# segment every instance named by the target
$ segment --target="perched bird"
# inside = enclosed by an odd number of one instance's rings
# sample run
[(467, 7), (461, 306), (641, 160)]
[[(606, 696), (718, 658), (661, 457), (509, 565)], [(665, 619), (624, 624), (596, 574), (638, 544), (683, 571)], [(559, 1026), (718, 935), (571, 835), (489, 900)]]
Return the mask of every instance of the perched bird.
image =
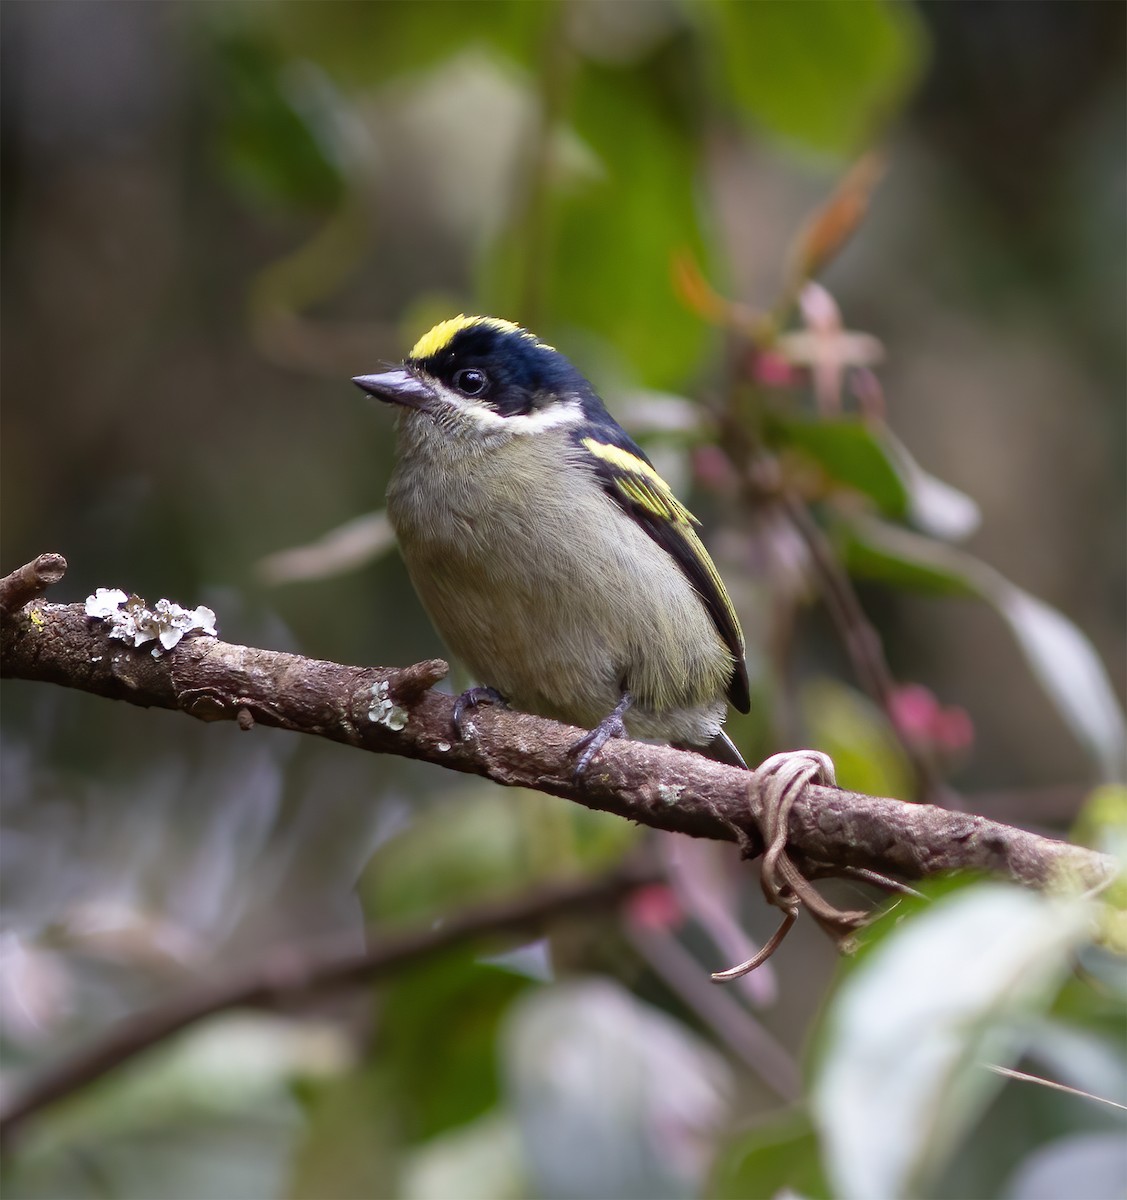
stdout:
[(454, 712), (459, 733), (465, 710), (488, 699), (591, 730), (575, 747), (580, 775), (609, 737), (628, 735), (701, 748), (722, 761), (745, 765), (722, 728), (728, 700), (743, 713), (750, 709), (743, 634), (723, 582), (695, 531), (696, 519), (676, 498), (643, 452), (613, 419), (591, 385), (561, 353), (516, 324), (496, 318), (459, 316), (441, 323), (420, 338), (400, 368), (353, 379), (365, 393), (399, 406), (397, 459), (387, 493), (388, 512), (413, 584), (442, 639), (484, 685), (462, 694)]

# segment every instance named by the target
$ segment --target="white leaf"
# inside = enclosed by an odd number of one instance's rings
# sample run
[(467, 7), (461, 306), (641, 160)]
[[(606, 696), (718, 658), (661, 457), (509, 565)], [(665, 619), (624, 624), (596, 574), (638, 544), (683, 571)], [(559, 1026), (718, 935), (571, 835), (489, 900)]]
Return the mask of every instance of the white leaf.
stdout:
[(871, 518), (857, 518), (852, 525), (861, 543), (906, 563), (922, 565), (973, 591), (996, 609), (1010, 627), (1034, 675), (1072, 732), (1090, 753), (1104, 782), (1127, 781), (1127, 722), (1105, 668), (1088, 639), (1067, 617), (1008, 581), (996, 570), (961, 550)]
[(1006, 1200), (1057, 1200), (1065, 1196), (1082, 1197), (1086, 1200), (1120, 1200), (1127, 1192), (1127, 1141), (1118, 1132), (1077, 1133), (1056, 1139), (1041, 1147), (1022, 1162), (1002, 1193)]
[(518, 1122), (534, 1195), (583, 1198), (644, 1197), (648, 1200), (685, 1200), (700, 1193), (716, 1136), (726, 1117), (732, 1078), (724, 1062), (683, 1025), (640, 1001), (610, 980), (588, 980), (556, 985), (526, 993), (512, 1012), (503, 1039), (503, 1060), (511, 1103)]
[(1100, 766), (1102, 779), (1122, 782), (1127, 776), (1127, 727), (1107, 673), (1087, 638), (1061, 613), (1017, 587), (999, 580), (992, 589), (989, 597), (1011, 627), (1033, 671), (1078, 739), (1085, 744)]
[(1090, 920), (1087, 906), (1078, 901), (1053, 900), (1008, 884), (984, 883), (953, 894), (891, 932), (846, 979), (827, 1012), (824, 1051), (811, 1101), (834, 1191), (845, 1200), (894, 1200), (926, 1190), (920, 1184), (937, 1171), (1002, 1082), (983, 1062), (1011, 1064), (1023, 1049), (1014, 1020), (1045, 1010), (1068, 966), (1068, 952), (1082, 938)]
[(944, 541), (955, 542), (964, 540), (976, 531), (981, 523), (981, 513), (978, 505), (971, 497), (925, 471), (901, 442), (886, 429), (881, 432), (879, 440), (902, 480), (908, 500), (908, 520), (918, 529)]

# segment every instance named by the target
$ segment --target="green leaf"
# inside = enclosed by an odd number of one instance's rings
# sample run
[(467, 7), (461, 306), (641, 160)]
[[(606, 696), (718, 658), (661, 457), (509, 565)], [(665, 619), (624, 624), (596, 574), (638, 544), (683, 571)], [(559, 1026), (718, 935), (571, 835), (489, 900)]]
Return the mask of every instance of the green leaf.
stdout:
[(399, 976), (385, 989), (380, 1024), (383, 1034), (373, 1047), (374, 1060), (388, 1068), (386, 1101), (395, 1105), (402, 1138), (407, 1143), (419, 1142), (479, 1117), (497, 1104), (500, 1094), (496, 1046), (499, 1026), (513, 999), (530, 986), (527, 980), (511, 972), (477, 962), (471, 953), (453, 953)]
[(770, 442), (777, 449), (797, 449), (814, 460), (835, 481), (858, 490), (873, 500), (881, 511), (892, 517), (905, 518), (909, 511), (909, 494), (904, 482), (869, 424), (856, 418), (816, 419), (797, 417), (772, 417), (770, 424)]
[(285, 1200), (322, 1200), (326, 1197), (365, 1196), (391, 1196), (396, 1191), (401, 1150), (399, 1114), (389, 1079), (390, 1073), (383, 1064), (360, 1064), (357, 1068), (334, 1078), (305, 1082), (298, 1091), (305, 1107), (306, 1131), (293, 1156)]
[(801, 701), (803, 717), (810, 741), (833, 759), (839, 786), (868, 794), (909, 799), (914, 791), (911, 768), (885, 716), (866, 698), (852, 689), (825, 678), (802, 688)]
[(348, 3), (328, 5), (297, 3), (249, 6), (252, 11), (260, 7), (270, 14), (260, 30), (262, 36), (274, 39), (289, 57), (314, 59), (343, 83), (352, 86), (379, 85), (408, 73), (431, 68), (451, 56), (475, 46), (499, 52), (516, 62), (533, 67), (541, 48), (545, 22), (551, 17), (551, 5), (514, 3), (509, 0), (434, 0), (425, 4), (412, 0), (383, 0), (378, 4)]
[(1053, 899), (1009, 885), (982, 882), (954, 893), (887, 932), (845, 979), (827, 1009), (812, 1097), (813, 1111), (834, 1193), (848, 1200), (892, 1200), (923, 1192), (1002, 1083), (983, 1063), (1012, 1064), (1024, 1049), (1014, 1022), (1046, 1011), (1068, 969), (1071, 953), (1088, 935), (1092, 917), (1088, 904), (1075, 900)]
[(781, 137), (798, 141), (816, 150), (846, 155), (866, 146), (900, 105), (920, 70), (924, 46), (921, 25), (909, 5), (881, 0), (804, 0), (800, 3), (748, 3), (741, 0), (712, 0), (698, 7), (710, 27), (714, 53), (722, 65), (728, 92), (747, 115)]
[(906, 495), (906, 518), (911, 525), (923, 532), (945, 541), (961, 541), (976, 531), (981, 522), (981, 514), (977, 503), (964, 493), (925, 471), (889, 429), (883, 426), (874, 429), (873, 435), (899, 476)]
[(706, 1193), (710, 1200), (774, 1200), (778, 1196), (828, 1197), (830, 1193), (821, 1165), (818, 1138), (809, 1119), (804, 1116), (792, 1116), (766, 1125), (738, 1139), (722, 1151), (714, 1168), (711, 1184)]
[(580, 364), (598, 377), (617, 372), (649, 387), (678, 387), (695, 364), (706, 335), (701, 323), (688, 317), (671, 284), (671, 261), (675, 251), (687, 245), (699, 254), (701, 242), (696, 198), (698, 149), (689, 127), (690, 116), (668, 76), (677, 69), (667, 53), (654, 55), (626, 70), (586, 62), (576, 74), (570, 124), (595, 164), (586, 181), (561, 186), (551, 171), (543, 214), (527, 216), (488, 267), (485, 294), (490, 308), (518, 312), (557, 344), (576, 345), (583, 330), (598, 337)]
[(301, 88), (301, 77), (263, 42), (243, 36), (219, 37), (212, 46), (218, 70), (214, 95), (217, 108), (217, 151), (221, 167), (231, 184), (252, 202), (324, 210), (338, 203), (344, 192), (344, 179), (338, 166), (308, 124), (294, 93)]
[(361, 874), (359, 890), (368, 920), (384, 924), (410, 923), (424, 917), (432, 917), (474, 901), (482, 901), (515, 891), (536, 877), (522, 838), (522, 827), (513, 793), (490, 787), (458, 788), (455, 801), (440, 801), (379, 847)]
[(850, 573), (929, 590), (977, 596), (992, 605), (1010, 628), (1035, 677), (1079, 742), (1085, 747), (1104, 781), (1120, 782), (1127, 778), (1127, 722), (1103, 664), (1085, 635), (1064, 615), (1008, 581), (992, 568), (964, 552), (868, 517), (855, 517), (849, 522), (843, 554)]
[(368, 921), (388, 925), (417, 924), (420, 919), (435, 917), (472, 903), (509, 895), (537, 883), (611, 867), (636, 843), (643, 832), (612, 814), (589, 811), (553, 798), (520, 789), (504, 789), (477, 781), (456, 788), (379, 847), (360, 875), (359, 891)]
[(866, 522), (864, 530), (859, 532), (857, 521), (852, 521), (843, 526), (836, 540), (843, 562), (850, 575), (856, 578), (914, 590), (928, 594), (965, 597), (971, 597), (977, 594), (962, 572), (955, 569), (949, 564), (933, 560), (932, 556), (905, 552), (901, 545), (892, 546), (884, 536), (872, 536), (872, 522)]
[(1127, 867), (1127, 787), (1120, 784), (1106, 784), (1097, 788), (1089, 795), (1072, 831), (1072, 840), (1118, 857)]
[(524, 1172), (518, 1136), (513, 1118), (495, 1111), (434, 1138), (415, 1150), (406, 1164), (400, 1194), (403, 1200), (520, 1200), (526, 1200), (530, 1193)]
[(834, 480), (867, 495), (885, 515), (906, 521), (920, 530), (945, 540), (959, 540), (972, 534), (980, 522), (979, 508), (970, 497), (924, 471), (905, 447), (887, 428), (852, 417), (829, 419), (773, 415), (769, 422), (769, 437), (776, 449), (796, 449), (813, 459)]

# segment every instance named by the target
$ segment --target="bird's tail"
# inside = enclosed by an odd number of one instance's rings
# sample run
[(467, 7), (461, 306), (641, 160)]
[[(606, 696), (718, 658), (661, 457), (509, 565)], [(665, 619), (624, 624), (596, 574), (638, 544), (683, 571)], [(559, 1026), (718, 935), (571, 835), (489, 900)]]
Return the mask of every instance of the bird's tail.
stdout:
[(699, 746), (674, 743), (676, 748), (690, 750), (703, 755), (717, 762), (747, 770), (749, 769), (741, 754), (727, 734), (721, 729), (707, 746)]

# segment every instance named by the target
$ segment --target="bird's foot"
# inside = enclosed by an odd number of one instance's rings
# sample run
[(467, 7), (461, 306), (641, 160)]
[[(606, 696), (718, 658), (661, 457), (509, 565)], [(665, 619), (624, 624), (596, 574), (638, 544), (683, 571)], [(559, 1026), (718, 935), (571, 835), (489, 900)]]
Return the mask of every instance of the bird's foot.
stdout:
[(595, 756), (610, 739), (624, 737), (626, 733), (623, 716), (633, 702), (633, 698), (629, 692), (624, 692), (619, 702), (611, 713), (571, 748), (571, 753), (579, 755), (574, 774), (576, 780), (580, 779)]
[(507, 702), (504, 696), (494, 688), (487, 686), (474, 686), (463, 692), (455, 702), (453, 714), (453, 726), (459, 741), (464, 737), (463, 721), (467, 712), (483, 704), (495, 704), (507, 707)]

